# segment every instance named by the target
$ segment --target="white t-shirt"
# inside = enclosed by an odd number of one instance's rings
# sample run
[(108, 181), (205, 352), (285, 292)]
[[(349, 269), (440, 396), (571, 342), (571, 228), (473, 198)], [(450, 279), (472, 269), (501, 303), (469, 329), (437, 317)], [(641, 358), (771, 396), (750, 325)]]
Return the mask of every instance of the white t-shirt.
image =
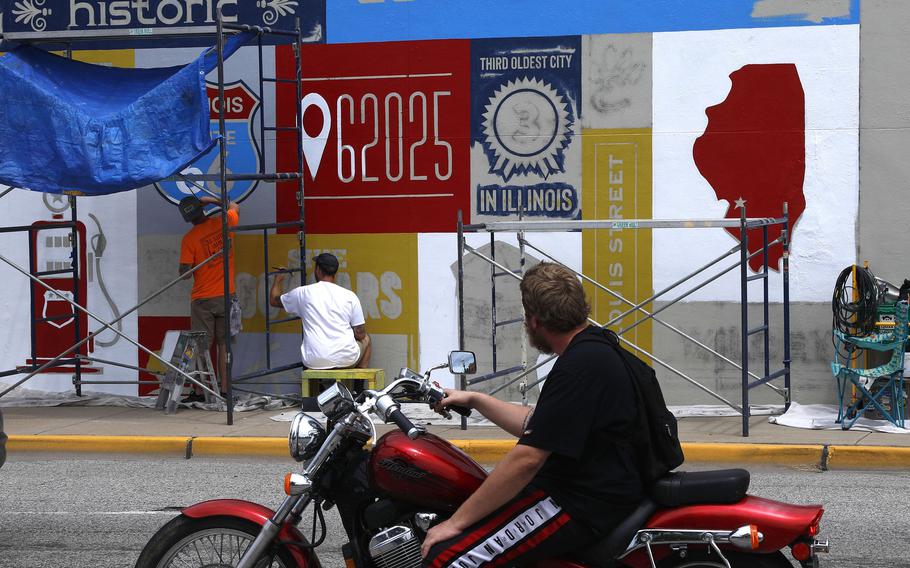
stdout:
[(301, 346), (302, 363), (309, 369), (347, 368), (356, 364), (360, 357), (360, 349), (356, 342), (352, 328), (365, 323), (361, 305), (357, 296), (352, 291), (332, 283), (324, 281), (298, 287), (281, 296), (281, 301), (286, 312), (301, 317), (304, 337)]

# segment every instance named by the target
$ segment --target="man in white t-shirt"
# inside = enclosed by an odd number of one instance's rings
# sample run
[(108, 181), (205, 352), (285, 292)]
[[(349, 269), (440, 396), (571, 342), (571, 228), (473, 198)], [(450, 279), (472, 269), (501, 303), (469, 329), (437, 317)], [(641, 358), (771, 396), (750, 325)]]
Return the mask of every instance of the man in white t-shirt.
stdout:
[(289, 314), (300, 316), (303, 328), (303, 340), (301, 346), (301, 353), (304, 366), (309, 369), (324, 369), (367, 368), (370, 362), (371, 350), (371, 340), (365, 329), (365, 320), (359, 299), (353, 292), (334, 283), (339, 265), (337, 258), (329, 253), (322, 253), (314, 258), (316, 283), (297, 287), (282, 295), (282, 285), (287, 274), (278, 274), (270, 290), (270, 305), (282, 308)]

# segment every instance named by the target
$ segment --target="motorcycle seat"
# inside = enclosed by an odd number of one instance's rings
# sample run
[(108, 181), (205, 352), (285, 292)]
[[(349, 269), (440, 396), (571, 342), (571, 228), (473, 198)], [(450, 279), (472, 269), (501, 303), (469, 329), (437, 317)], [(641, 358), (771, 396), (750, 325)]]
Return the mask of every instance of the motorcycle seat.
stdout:
[(735, 504), (744, 498), (748, 490), (750, 482), (750, 475), (748, 471), (741, 469), (727, 469), (696, 472), (673, 472), (655, 482), (650, 491), (650, 498), (659, 505), (665, 507), (678, 507), (686, 505), (703, 504)]
[(657, 504), (646, 498), (631, 515), (621, 523), (605, 538), (573, 554), (573, 559), (593, 568), (604, 568), (614, 566), (614, 559), (624, 552), (639, 529), (641, 529), (658, 508)]

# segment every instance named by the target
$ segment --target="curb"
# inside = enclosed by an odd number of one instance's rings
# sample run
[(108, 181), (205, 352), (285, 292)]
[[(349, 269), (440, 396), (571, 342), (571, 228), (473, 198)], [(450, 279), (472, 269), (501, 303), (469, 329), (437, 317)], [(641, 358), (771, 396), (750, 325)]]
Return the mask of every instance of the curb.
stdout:
[(62, 453), (73, 452), (143, 454), (167, 454), (186, 455), (191, 441), (191, 437), (173, 436), (101, 436), (79, 435), (10, 435), (7, 444), (7, 452), (58, 452)]
[(863, 446), (830, 446), (827, 464), (828, 469), (855, 469), (859, 468), (870, 469), (910, 469), (910, 447)]
[[(167, 454), (190, 458), (194, 456), (258, 456), (289, 457), (286, 438), (272, 437), (100, 436), (72, 435), (10, 435), (7, 448), (10, 453), (27, 452), (142, 454)], [(821, 469), (910, 469), (910, 447), (801, 445), (722, 443), (682, 443), (687, 462), (710, 462), (737, 464), (754, 463), (815, 466)], [(516, 444), (514, 440), (475, 440), (453, 439), (451, 443), (475, 460), (484, 464), (495, 464)]]
[(682, 446), (686, 461), (693, 462), (755, 463), (766, 463), (786, 465), (818, 465), (822, 463), (824, 446), (816, 445), (754, 444), (732, 443), (683, 443)]
[(289, 448), (287, 438), (265, 437), (196, 437), (191, 440), (191, 456), (235, 455), (240, 456), (287, 456), (290, 460)]

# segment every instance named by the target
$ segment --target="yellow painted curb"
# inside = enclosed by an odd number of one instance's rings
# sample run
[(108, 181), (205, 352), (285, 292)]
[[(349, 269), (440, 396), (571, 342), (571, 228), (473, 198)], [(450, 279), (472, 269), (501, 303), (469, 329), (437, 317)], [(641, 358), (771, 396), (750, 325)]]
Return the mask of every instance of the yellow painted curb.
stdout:
[[(287, 438), (269, 437), (215, 437), (157, 436), (10, 435), (8, 445), (9, 452), (73, 452), (187, 455), (187, 445), (192, 442), (192, 455), (278, 456), (288, 457)], [(765, 463), (817, 465), (822, 462), (823, 445), (809, 445), (703, 443), (682, 443), (687, 462)], [(826, 464), (829, 469), (873, 468), (878, 469), (910, 469), (910, 447), (870, 446), (829, 446)], [(516, 440), (488, 439), (484, 440), (449, 440), (479, 463), (496, 464), (515, 446)]]
[(787, 464), (803, 464), (812, 465), (821, 463), (823, 447), (819, 445), (747, 444), (721, 443), (683, 443), (682, 448), (687, 462), (752, 462)]
[(290, 457), (287, 438), (265, 437), (199, 437), (193, 438), (192, 447), (192, 455), (240, 455), (279, 456)]
[(891, 469), (895, 468), (910, 469), (910, 448), (906, 447), (871, 446), (830, 446), (827, 464), (829, 469), (841, 468), (846, 469), (860, 468)]
[(142, 453), (167, 453), (185, 456), (190, 437), (119, 436), (58, 435), (9, 435), (8, 450), (12, 452), (42, 451), (53, 452)]
[(516, 440), (448, 440), (454, 445), (469, 455), (476, 461), (483, 463), (494, 463), (499, 461), (516, 445)]

